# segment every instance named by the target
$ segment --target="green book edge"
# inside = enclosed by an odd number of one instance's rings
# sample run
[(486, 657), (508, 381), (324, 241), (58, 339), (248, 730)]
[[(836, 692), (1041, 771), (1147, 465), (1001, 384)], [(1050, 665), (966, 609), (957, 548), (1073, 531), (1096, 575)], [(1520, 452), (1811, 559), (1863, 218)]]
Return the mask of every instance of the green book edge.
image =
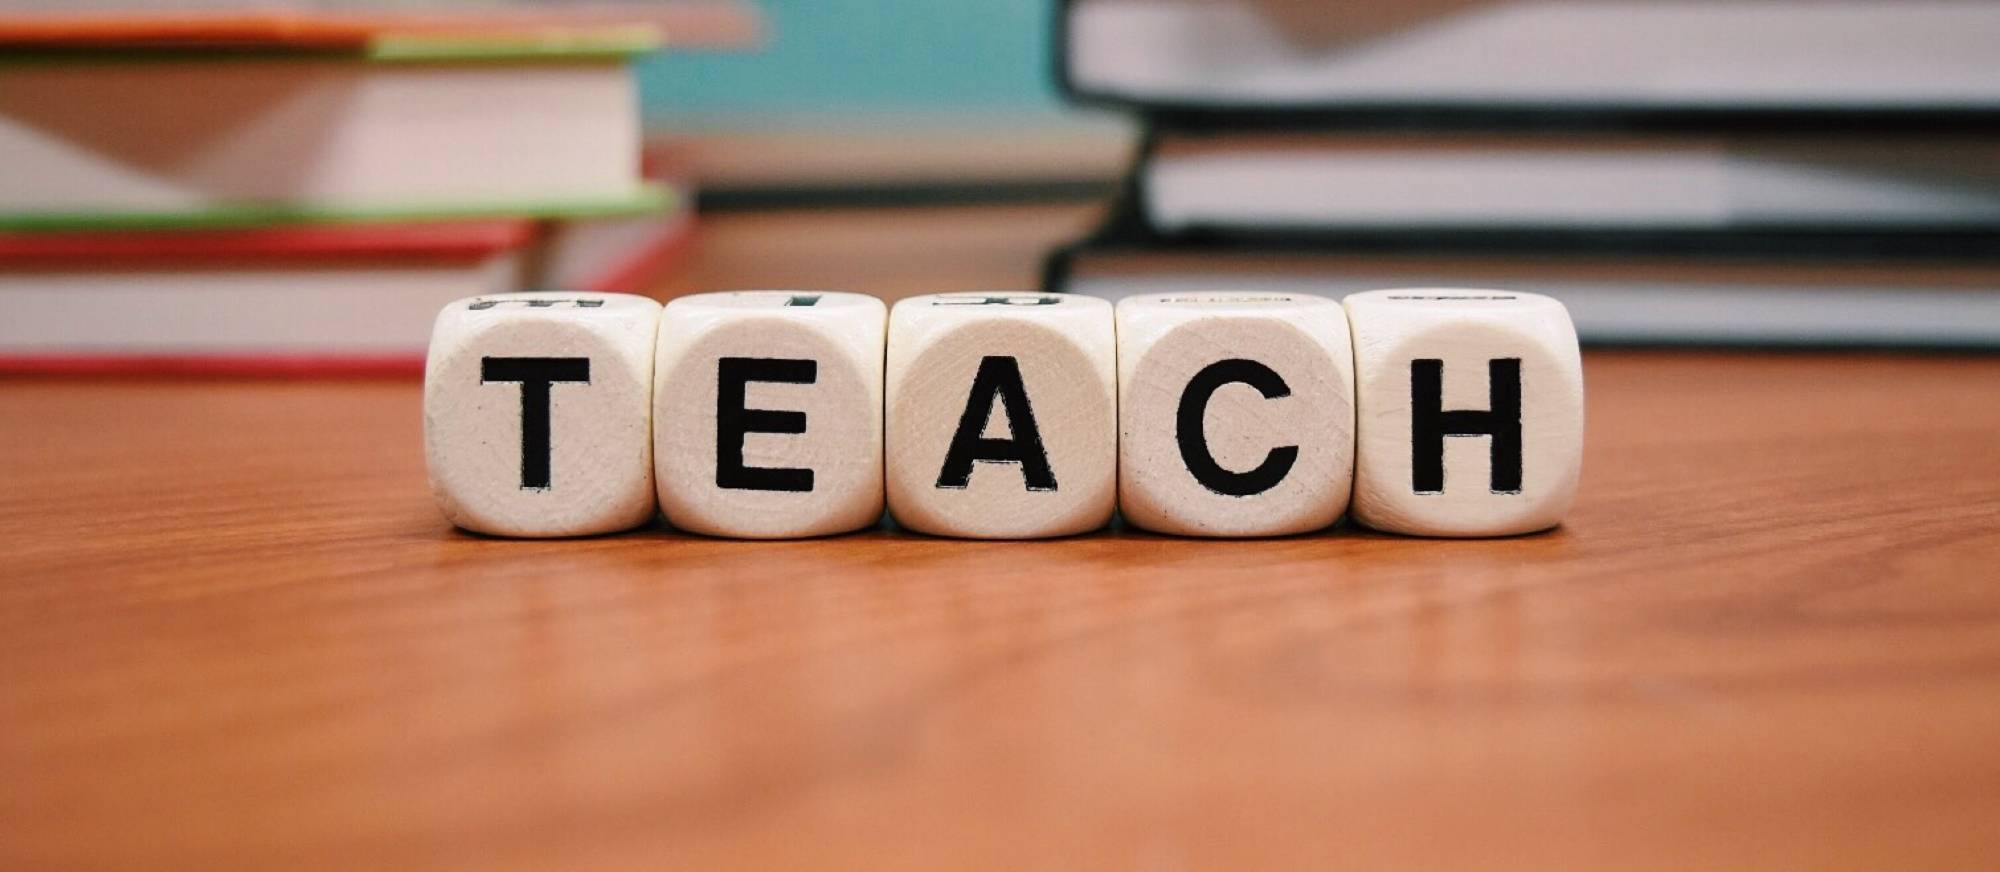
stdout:
[(0, 65), (89, 62), (128, 62), (242, 60), (280, 61), (333, 59), (383, 63), (433, 63), (622, 61), (663, 48), (664, 38), (656, 28), (642, 25), (592, 28), (577, 31), (533, 34), (387, 34), (358, 47), (251, 47), (236, 49), (223, 46), (95, 46), (68, 48), (0, 48)]
[(621, 59), (658, 50), (664, 44), (661, 34), (649, 25), (596, 29), (572, 34), (510, 37), (501, 35), (489, 36), (392, 35), (376, 38), (368, 48), (365, 56), (371, 60), (389, 62), (426, 62), (597, 59)]
[(687, 207), (682, 192), (660, 185), (647, 185), (631, 197), (565, 201), (537, 201), (470, 205), (456, 204), (405, 204), (381, 206), (336, 206), (286, 203), (266, 204), (248, 203), (220, 205), (194, 211), (166, 212), (97, 212), (0, 214), (0, 232), (49, 232), (149, 230), (209, 230), (290, 225), (515, 218), (588, 218), (646, 214)]

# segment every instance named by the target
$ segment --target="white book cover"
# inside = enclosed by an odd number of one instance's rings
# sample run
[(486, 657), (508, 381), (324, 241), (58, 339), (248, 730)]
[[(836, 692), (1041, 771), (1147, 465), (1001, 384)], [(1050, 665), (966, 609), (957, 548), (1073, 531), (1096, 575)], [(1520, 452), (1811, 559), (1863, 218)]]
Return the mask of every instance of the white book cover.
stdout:
[(1272, 230), (1333, 230), (1356, 227), (1511, 227), (1713, 229), (1785, 225), (1874, 229), (2000, 225), (2000, 140), (1988, 138), (1924, 138), (1898, 141), (1704, 137), (1415, 137), (1330, 135), (1286, 137), (1233, 136), (1164, 140), (1139, 172), (1140, 196), (1150, 226), (1170, 234), (1199, 229)]
[(571, 208), (611, 208), (643, 200), (638, 99), (630, 66), (620, 59), (510, 63), (404, 63), (281, 56), (252, 58), (103, 59), (71, 62), (0, 62), (0, 225), (64, 219), (115, 223), (124, 218), (239, 213), (269, 217), (494, 210), (534, 214)]
[[(1405, 16), (1384, 30), (1350, 3), (1304, 4), (1273, 0), (1072, 0), (1066, 10), (1062, 51), (1066, 80), (1077, 94), (1137, 104), (1272, 108), (1379, 104), (1659, 108), (1722, 106), (1753, 109), (2000, 108), (2000, 85), (1993, 59), (2000, 56), (2000, 4), (1959, 0), (1742, 0), (1738, 2), (1551, 0), (1440, 3), (1432, 16)], [(1342, 16), (1353, 16), (1363, 33), (1353, 41), (1340, 39)]]

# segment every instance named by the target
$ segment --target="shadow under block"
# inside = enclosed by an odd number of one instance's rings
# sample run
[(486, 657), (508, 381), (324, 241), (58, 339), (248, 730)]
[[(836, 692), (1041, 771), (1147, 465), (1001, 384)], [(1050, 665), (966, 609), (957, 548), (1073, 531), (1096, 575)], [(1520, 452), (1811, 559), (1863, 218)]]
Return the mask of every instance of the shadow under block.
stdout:
[(558, 537), (613, 532), (646, 524), (655, 514), (650, 428), (654, 339), (661, 306), (643, 297), (614, 294), (532, 292), (469, 298), (447, 305), (435, 322), (426, 368), (424, 402), (426, 456), (432, 491), (445, 516), (455, 525), (475, 532), (518, 537)]
[(852, 293), (749, 291), (692, 295), (669, 301), (661, 315), (654, 372), (653, 427), (655, 471), (660, 506), (668, 522), (679, 529), (710, 535), (762, 539), (818, 536), (847, 532), (876, 524), (883, 512), (883, 375), (887, 309), (877, 298)]
[(1332, 525), (1346, 509), (1352, 484), (1355, 428), (1352, 352), (1346, 315), (1339, 301), (1303, 294), (1220, 292), (1127, 297), (1116, 306), (1119, 377), (1119, 506), (1126, 521), (1154, 532), (1196, 536), (1274, 536), (1308, 532)]
[(1069, 295), (976, 293), (922, 296), (902, 300), (891, 310), (887, 363), (886, 426), (888, 508), (900, 525), (919, 532), (967, 538), (1018, 539), (1060, 536), (1094, 531), (1108, 524), (1116, 503), (1117, 401), (1114, 318), (1111, 304), (1098, 298)]
[(1358, 433), (1352, 513), (1356, 520), (1378, 530), (1415, 535), (1449, 537), (1501, 536), (1533, 532), (1559, 525), (1575, 498), (1583, 449), (1583, 391), (1581, 362), (1574, 328), (1564, 307), (1553, 299), (1528, 293), (1455, 289), (1408, 289), (1365, 292), (1345, 298), (1354, 345)]

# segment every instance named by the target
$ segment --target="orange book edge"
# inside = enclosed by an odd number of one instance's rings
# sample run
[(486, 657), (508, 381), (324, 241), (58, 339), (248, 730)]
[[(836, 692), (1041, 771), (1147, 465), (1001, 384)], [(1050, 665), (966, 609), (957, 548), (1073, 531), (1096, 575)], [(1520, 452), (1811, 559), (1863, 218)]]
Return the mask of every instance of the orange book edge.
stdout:
[(755, 8), (737, 0), (689, 0), (663, 5), (611, 4), (567, 10), (491, 7), (450, 11), (335, 10), (323, 9), (227, 10), (19, 11), (0, 14), (0, 46), (14, 48), (83, 49), (220, 47), (327, 50), (365, 50), (386, 40), (419, 37), (477, 40), (565, 39), (594, 32), (647, 28), (655, 31), (662, 45), (697, 47), (745, 47), (762, 40), (764, 23)]

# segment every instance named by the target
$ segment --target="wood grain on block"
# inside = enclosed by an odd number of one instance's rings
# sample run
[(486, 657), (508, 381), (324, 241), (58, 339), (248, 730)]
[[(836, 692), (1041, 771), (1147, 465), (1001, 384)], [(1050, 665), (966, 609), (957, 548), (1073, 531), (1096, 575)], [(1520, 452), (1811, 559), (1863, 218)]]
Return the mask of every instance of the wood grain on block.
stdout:
[(1358, 441), (1352, 512), (1357, 521), (1379, 530), (1416, 535), (1464, 537), (1522, 534), (1557, 526), (1574, 500), (1582, 458), (1583, 392), (1581, 362), (1574, 328), (1564, 306), (1549, 297), (1511, 291), (1452, 289), (1404, 289), (1359, 293), (1345, 298), (1355, 352)]
[(426, 452), (432, 490), (447, 519), (464, 530), (528, 538), (585, 535), (628, 529), (648, 522), (655, 513), (650, 425), (654, 341), (661, 306), (645, 297), (614, 294), (531, 292), (466, 298), (447, 305), (436, 321), (427, 362), (424, 395)]
[(1354, 449), (1353, 365), (1347, 318), (1338, 301), (1305, 294), (1218, 292), (1127, 297), (1116, 308), (1119, 375), (1119, 501), (1121, 514), (1134, 525), (1157, 532), (1199, 536), (1273, 536), (1306, 532), (1332, 525), (1346, 508), (1352, 484)]
[(897, 303), (891, 312), (887, 361), (886, 431), (888, 507), (899, 524), (918, 532), (970, 538), (1040, 538), (1089, 532), (1108, 524), (1116, 502), (1117, 420), (1114, 319), (1110, 303), (1091, 297), (1026, 293), (968, 293), (913, 297)]
[(669, 301), (662, 314), (655, 358), (654, 437), (658, 498), (667, 520), (679, 529), (711, 535), (758, 539), (804, 537), (847, 532), (876, 524), (884, 507), (882, 413), (886, 306), (875, 298), (858, 294), (805, 291), (748, 291), (694, 295)]

